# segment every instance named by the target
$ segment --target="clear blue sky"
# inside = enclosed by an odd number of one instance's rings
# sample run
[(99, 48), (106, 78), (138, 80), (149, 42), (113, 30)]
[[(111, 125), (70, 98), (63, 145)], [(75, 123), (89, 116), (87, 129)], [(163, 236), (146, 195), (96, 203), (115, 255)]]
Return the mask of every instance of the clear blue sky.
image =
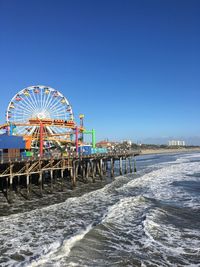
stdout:
[(146, 138), (200, 136), (200, 1), (196, 0), (109, 0), (73, 0), (69, 1), (53, 0), (0, 0), (0, 87), (1, 91), (0, 104), (0, 122), (4, 122), (6, 106), (15, 93), (27, 86), (38, 84), (48, 85), (62, 92), (68, 99), (72, 105), (76, 117), (81, 113), (85, 113), (85, 124), (88, 129), (96, 128), (98, 140), (105, 138), (118, 140), (126, 138), (136, 140), (142, 140)]

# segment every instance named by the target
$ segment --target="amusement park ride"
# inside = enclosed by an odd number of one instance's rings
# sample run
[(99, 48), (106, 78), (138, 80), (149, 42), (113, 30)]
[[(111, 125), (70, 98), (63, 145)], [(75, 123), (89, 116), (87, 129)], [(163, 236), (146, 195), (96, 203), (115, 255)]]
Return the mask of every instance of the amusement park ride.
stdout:
[(39, 154), (41, 158), (44, 153), (49, 152), (56, 148), (65, 149), (76, 148), (77, 152), (79, 146), (83, 145), (83, 138), (84, 134), (92, 134), (92, 147), (95, 148), (95, 131), (85, 131), (83, 124), (84, 114), (79, 115), (80, 121), (80, 125), (75, 124), (72, 108), (67, 98), (58, 91), (50, 87), (40, 85), (28, 87), (20, 91), (13, 97), (8, 106), (6, 113), (6, 124), (0, 125), (0, 129), (3, 129), (7, 131), (8, 135), (22, 136), (26, 143), (26, 149)]

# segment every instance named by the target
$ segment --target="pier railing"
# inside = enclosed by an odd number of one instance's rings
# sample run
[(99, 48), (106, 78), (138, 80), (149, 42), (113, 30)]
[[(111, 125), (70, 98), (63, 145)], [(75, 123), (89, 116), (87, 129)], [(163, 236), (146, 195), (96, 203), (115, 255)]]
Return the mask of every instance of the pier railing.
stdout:
[(69, 153), (62, 155), (64, 154), (56, 155), (45, 155), (42, 157), (38, 156), (40, 155), (26, 156), (17, 156), (19, 157), (13, 156), (5, 156), (3, 154), (0, 160), (0, 164), (2, 164), (12, 162), (24, 162), (28, 161), (45, 160), (49, 160), (54, 159), (58, 160), (65, 159), (70, 159), (85, 158), (85, 159), (89, 158), (93, 158), (112, 157), (116, 157), (133, 156), (137, 156), (142, 152), (139, 150), (128, 150), (126, 151), (119, 151), (121, 152), (114, 151), (106, 153), (102, 153), (90, 154), (85, 155), (84, 153), (69, 152)]

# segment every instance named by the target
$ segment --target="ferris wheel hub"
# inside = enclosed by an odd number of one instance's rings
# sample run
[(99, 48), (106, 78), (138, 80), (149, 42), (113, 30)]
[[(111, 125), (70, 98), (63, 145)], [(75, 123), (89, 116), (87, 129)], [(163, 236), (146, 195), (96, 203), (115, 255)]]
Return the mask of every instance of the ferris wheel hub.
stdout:
[(46, 114), (44, 113), (46, 112), (41, 112), (37, 114), (37, 118), (39, 119), (43, 119), (47, 118)]

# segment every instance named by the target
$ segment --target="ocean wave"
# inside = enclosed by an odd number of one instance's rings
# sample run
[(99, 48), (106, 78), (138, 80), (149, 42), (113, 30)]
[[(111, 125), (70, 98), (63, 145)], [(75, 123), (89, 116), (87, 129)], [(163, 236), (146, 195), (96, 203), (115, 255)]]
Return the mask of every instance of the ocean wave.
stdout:
[[(191, 174), (200, 173), (199, 162), (192, 161), (200, 155), (195, 155), (177, 155), (172, 157), (177, 160), (173, 161), (170, 157), (167, 162), (162, 162), (151, 165), (135, 174), (117, 177), (112, 182), (101, 189), (85, 194), (80, 197), (69, 198), (65, 202), (27, 212), (21, 213), (0, 218), (0, 265), (6, 266), (104, 266), (111, 264), (111, 266), (146, 266), (150, 265), (159, 266), (172, 266), (176, 260), (180, 264), (196, 263), (199, 256), (199, 238), (198, 217), (193, 217), (193, 226), (189, 228), (190, 220), (189, 216), (194, 211), (200, 211), (200, 201), (199, 194), (192, 193), (185, 187), (179, 184), (185, 181), (200, 182), (200, 176)], [(184, 218), (183, 214), (189, 214)]]

